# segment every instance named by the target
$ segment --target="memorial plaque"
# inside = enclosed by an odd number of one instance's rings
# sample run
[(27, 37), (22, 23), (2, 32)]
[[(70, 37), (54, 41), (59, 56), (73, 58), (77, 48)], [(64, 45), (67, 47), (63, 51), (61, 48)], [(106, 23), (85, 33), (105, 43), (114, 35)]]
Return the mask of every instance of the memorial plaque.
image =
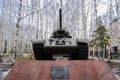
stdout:
[(51, 66), (51, 71), (50, 72), (51, 78), (69, 78), (69, 67), (67, 66), (53, 66), (52, 68)]

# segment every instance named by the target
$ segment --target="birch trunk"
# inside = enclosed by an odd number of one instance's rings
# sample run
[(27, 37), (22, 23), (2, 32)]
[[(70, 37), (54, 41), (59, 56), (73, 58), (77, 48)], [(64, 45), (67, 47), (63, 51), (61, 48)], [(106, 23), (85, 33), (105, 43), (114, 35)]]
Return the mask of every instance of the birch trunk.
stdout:
[(12, 17), (11, 18), (12, 14), (11, 10), (12, 12), (11, 8), (12, 10), (11, 4), (12, 6), (11, 0), (9, 0), (9, 11), (10, 9), (9, 14), (9, 20), (8, 31), (9, 35), (8, 44), (8, 54), (11, 50), (12, 44), (11, 46), (12, 38), (12, 31), (11, 26), (12, 28), (12, 21), (11, 19)]
[[(112, 18), (112, 13), (111, 15), (112, 11), (112, 0), (109, 0), (109, 21), (111, 24)], [(108, 62), (111, 62), (111, 57), (110, 59), (111, 52), (109, 52), (108, 55), (109, 55), (108, 58)], [(111, 33), (110, 34), (112, 35), (112, 25), (109, 25), (111, 29), (110, 28), (111, 32), (110, 30)], [(112, 39), (111, 40), (110, 42), (112, 43)], [(112, 36), (110, 37), (112, 38)]]
[(20, 24), (19, 24), (21, 19), (22, 9), (22, 0), (19, 0), (19, 4), (18, 15), (16, 26), (16, 30), (15, 35), (16, 33), (15, 46), (15, 59), (16, 57), (19, 52), (19, 48), (18, 44), (19, 40), (18, 42), (19, 36), (19, 32)]
[(82, 0), (82, 19), (83, 31), (83, 35), (84, 33), (83, 38), (86, 39), (87, 37), (87, 33), (86, 20), (86, 15), (85, 10), (86, 12), (85, 7), (85, 0)]
[(4, 45), (5, 47), (4, 42), (5, 42), (4, 37), (4, 32), (3, 34), (4, 26), (4, 21), (5, 17), (4, 19), (5, 9), (5, 1), (3, 0), (1, 13), (1, 20), (0, 33), (0, 40), (1, 46), (0, 47), (1, 47), (0, 51), (1, 49), (1, 54), (3, 54), (4, 50)]

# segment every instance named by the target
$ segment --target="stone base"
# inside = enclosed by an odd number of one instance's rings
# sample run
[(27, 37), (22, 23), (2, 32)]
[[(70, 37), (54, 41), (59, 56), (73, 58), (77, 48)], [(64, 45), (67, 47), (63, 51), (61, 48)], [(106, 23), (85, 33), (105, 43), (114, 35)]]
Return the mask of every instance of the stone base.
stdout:
[[(24, 60), (20, 60), (22, 61), (16, 61), (16, 62), (12, 69), (9, 73), (5, 79), (6, 80), (117, 80), (116, 78), (111, 71), (110, 67), (109, 67), (105, 61), (93, 60), (68, 60), (52, 61), (34, 61), (30, 60), (26, 61)], [(64, 77), (63, 77), (64, 75), (63, 74), (67, 75)]]

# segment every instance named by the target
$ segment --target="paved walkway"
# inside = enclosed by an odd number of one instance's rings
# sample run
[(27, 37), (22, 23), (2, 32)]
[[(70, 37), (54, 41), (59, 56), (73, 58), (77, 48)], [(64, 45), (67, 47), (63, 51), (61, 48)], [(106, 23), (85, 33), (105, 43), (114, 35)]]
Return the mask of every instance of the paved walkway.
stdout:
[[(110, 62), (120, 63), (120, 60), (110, 60)], [(93, 56), (92, 58), (90, 55), (89, 59), (93, 59)], [(94, 59), (99, 59), (96, 57), (95, 56)], [(103, 59), (106, 61), (108, 61), (108, 59)]]
[(113, 62), (120, 63), (120, 60), (111, 60), (111, 62)]
[(118, 80), (120, 80), (120, 76), (119, 76), (115, 74), (114, 74), (117, 79)]
[[(110, 62), (116, 63), (120, 64), (120, 60), (110, 60)], [(118, 75), (113, 71), (114, 75), (116, 76), (117, 80), (120, 80), (120, 76)], [(93, 58), (94, 57), (89, 57), (89, 59), (93, 59)], [(94, 59), (96, 59), (98, 60), (97, 56), (96, 58), (95, 56)], [(108, 61), (108, 59), (103, 59), (106, 61)]]

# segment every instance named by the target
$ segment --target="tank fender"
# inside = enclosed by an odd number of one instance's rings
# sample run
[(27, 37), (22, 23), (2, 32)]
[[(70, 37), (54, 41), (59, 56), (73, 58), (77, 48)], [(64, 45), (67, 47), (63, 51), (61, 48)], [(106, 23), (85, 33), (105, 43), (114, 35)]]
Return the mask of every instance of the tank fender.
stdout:
[(78, 39), (77, 37), (76, 42), (77, 43), (89, 43), (89, 40), (87, 39)]
[(35, 44), (45, 44), (46, 43), (44, 39), (42, 40), (32, 40), (32, 43)]

